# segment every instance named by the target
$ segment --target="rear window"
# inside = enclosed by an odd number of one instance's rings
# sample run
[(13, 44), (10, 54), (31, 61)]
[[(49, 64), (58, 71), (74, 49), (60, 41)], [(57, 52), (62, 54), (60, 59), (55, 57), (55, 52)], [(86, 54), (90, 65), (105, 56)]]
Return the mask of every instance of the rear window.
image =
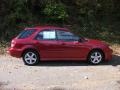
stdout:
[(22, 39), (27, 38), (32, 35), (35, 31), (34, 29), (30, 30), (23, 30), (17, 37), (18, 39)]

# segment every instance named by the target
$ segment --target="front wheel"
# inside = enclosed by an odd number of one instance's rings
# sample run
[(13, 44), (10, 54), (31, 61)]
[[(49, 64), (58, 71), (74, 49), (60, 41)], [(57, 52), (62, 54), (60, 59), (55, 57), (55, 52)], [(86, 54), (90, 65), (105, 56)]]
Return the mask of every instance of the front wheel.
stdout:
[(39, 55), (36, 51), (30, 50), (26, 51), (23, 55), (23, 57), (22, 57), (25, 65), (33, 66), (39, 63)]
[(91, 52), (88, 57), (88, 62), (94, 65), (95, 65), (99, 64), (103, 61), (104, 57), (103, 53), (97, 50), (95, 50)]

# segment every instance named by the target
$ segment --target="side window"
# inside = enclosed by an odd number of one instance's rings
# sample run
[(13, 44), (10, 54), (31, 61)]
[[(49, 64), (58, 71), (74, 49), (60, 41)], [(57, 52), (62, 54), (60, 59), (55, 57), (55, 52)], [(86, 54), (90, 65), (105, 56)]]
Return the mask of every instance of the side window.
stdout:
[(57, 30), (57, 36), (58, 40), (71, 41), (78, 41), (79, 39), (80, 38), (74, 35), (74, 34), (70, 32)]
[(55, 30), (44, 30), (46, 31), (42, 31), (39, 33), (38, 34), (36, 37), (37, 40), (55, 40), (56, 38), (56, 34)]
[(32, 35), (35, 31), (36, 30), (33, 29), (29, 30), (25, 30), (20, 33), (17, 37), (19, 39), (23, 39), (28, 37)]

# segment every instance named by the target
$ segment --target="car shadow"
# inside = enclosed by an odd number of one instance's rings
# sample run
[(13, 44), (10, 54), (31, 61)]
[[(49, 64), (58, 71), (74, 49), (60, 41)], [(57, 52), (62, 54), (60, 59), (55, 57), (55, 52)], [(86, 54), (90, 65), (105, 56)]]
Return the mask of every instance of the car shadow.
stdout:
[[(56, 66), (54, 67), (61, 66), (93, 66), (95, 65), (91, 65), (89, 64), (85, 61), (62, 61), (58, 60), (60, 61), (49, 61), (39, 62), (41, 63), (36, 66)], [(108, 61), (105, 61), (98, 65), (95, 66), (99, 66), (109, 65), (116, 66), (120, 65), (120, 56), (116, 55), (113, 55), (113, 56), (112, 60)]]
[(104, 62), (100, 65), (109, 65), (116, 66), (120, 65), (120, 56), (118, 55), (113, 55), (113, 56), (112, 60), (111, 60), (107, 62)]

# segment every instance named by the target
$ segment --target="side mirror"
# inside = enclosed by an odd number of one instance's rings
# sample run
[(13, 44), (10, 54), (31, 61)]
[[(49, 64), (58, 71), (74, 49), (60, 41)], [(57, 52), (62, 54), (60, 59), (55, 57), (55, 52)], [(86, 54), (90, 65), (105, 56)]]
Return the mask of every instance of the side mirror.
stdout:
[(82, 42), (83, 41), (80, 37), (78, 41), (78, 42)]

